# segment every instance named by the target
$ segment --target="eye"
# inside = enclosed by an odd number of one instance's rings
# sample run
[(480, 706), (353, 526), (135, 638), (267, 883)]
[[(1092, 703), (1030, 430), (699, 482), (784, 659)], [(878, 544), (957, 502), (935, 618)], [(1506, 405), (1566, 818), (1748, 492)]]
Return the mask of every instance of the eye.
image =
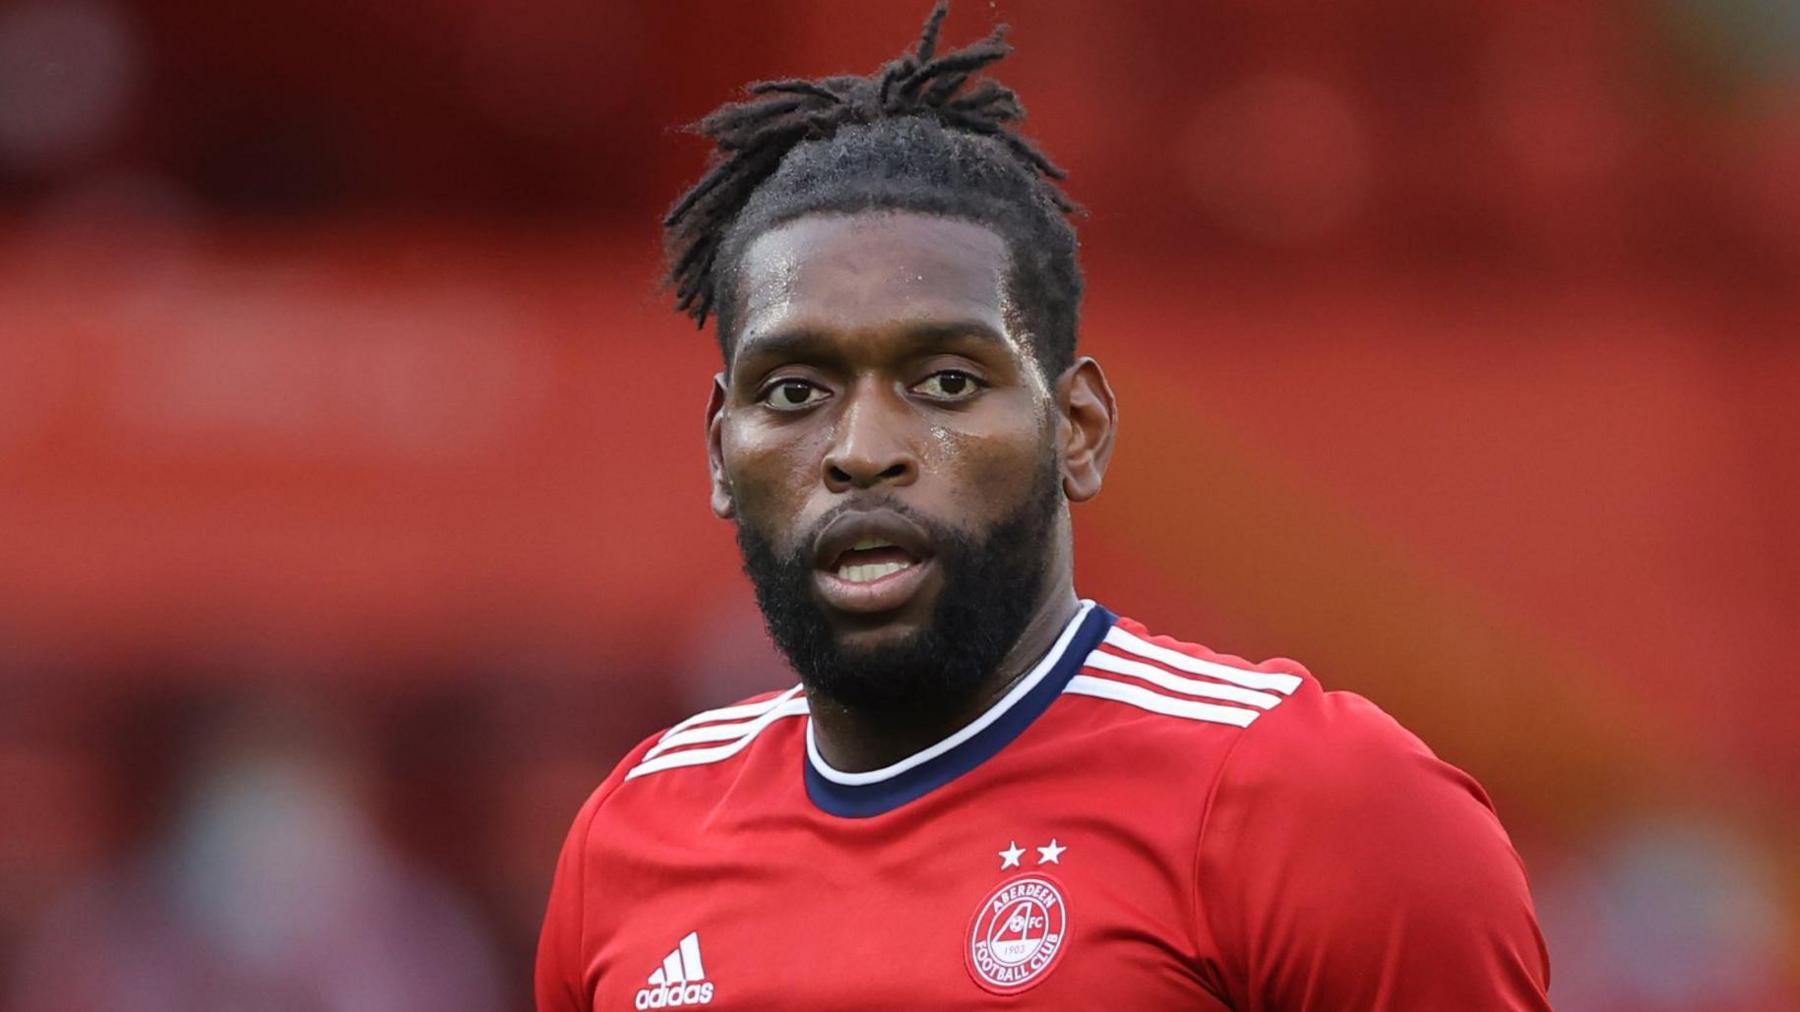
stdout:
[(790, 411), (802, 409), (817, 404), (830, 396), (824, 388), (806, 380), (787, 378), (770, 384), (759, 397), (760, 403), (777, 410)]
[(928, 398), (943, 401), (960, 401), (969, 399), (987, 385), (971, 374), (960, 370), (948, 369), (934, 373), (912, 387), (913, 391)]

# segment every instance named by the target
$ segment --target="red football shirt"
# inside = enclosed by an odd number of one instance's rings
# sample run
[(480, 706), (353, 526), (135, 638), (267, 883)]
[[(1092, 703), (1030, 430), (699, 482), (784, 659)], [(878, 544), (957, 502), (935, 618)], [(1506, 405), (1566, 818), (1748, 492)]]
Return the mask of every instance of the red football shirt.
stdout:
[(1323, 690), (1302, 667), (1286, 659), (1254, 664), (1160, 636), (1086, 601), (1047, 656), (996, 705), (950, 739), (880, 771), (850, 774), (830, 769), (813, 745), (805, 698), (798, 688), (699, 714), (646, 741), (624, 759), (578, 814), (559, 863), (540, 944), (536, 995), (542, 1012), (660, 1008), (851, 1009), (1543, 1010), (1549, 969), (1521, 865), (1481, 788), (1360, 696)]

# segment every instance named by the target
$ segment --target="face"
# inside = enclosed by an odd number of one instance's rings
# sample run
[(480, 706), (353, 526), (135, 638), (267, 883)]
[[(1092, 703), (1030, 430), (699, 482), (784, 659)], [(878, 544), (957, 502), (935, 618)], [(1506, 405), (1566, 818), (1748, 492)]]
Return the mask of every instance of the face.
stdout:
[(1096, 450), (1091, 426), (1071, 425), (1070, 374), (1099, 375), (1085, 360), (1061, 378), (1045, 378), (1008, 302), (1004, 240), (980, 225), (930, 216), (885, 212), (802, 218), (756, 238), (739, 264), (743, 305), (731, 365), (716, 385), (709, 421), (714, 510), (736, 521), (747, 567), (772, 633), (811, 689), (852, 705), (893, 707), (972, 691), (1010, 649), (1054, 582), (1068, 578), (1067, 497), (1091, 495), (1110, 440), (1111, 394), (1105, 395), (1105, 448)]

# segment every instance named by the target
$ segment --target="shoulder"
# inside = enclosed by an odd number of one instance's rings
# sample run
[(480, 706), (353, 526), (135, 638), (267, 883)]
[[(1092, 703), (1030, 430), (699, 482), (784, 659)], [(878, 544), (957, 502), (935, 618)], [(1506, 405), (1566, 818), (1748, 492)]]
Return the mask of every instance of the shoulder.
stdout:
[(1548, 970), (1523, 865), (1484, 790), (1469, 774), (1436, 756), (1422, 741), (1370, 701), (1350, 692), (1325, 692), (1313, 684), (1242, 733), (1218, 772), (1204, 805), (1195, 868), (1195, 902), (1222, 956), (1220, 976), (1235, 995), (1264, 997), (1277, 1007), (1478, 1007), (1541, 1010)]
[[(1511, 879), (1520, 871), (1487, 794), (1471, 776), (1435, 755), (1422, 740), (1369, 700), (1352, 692), (1328, 691), (1304, 666), (1285, 657), (1256, 662), (1151, 631), (1136, 621), (1120, 617), (1065, 690), (1115, 703), (1108, 719), (1128, 730), (1136, 762), (1150, 756), (1191, 771), (1205, 854), (1231, 866), (1230, 876), (1242, 876), (1246, 861), (1290, 868), (1317, 860), (1323, 874), (1353, 856), (1365, 862), (1363, 872), (1384, 870), (1390, 885), (1413, 876), (1425, 887), (1444, 862), (1431, 854), (1441, 846), (1463, 855), (1492, 852), (1501, 859), (1484, 871)], [(1335, 879), (1333, 888), (1382, 876)]]
[(1256, 663), (1169, 636), (1156, 634), (1135, 620), (1119, 617), (1087, 656), (1064, 690), (1064, 694), (1106, 701), (1100, 710), (1112, 718), (1179, 735), (1196, 735), (1228, 746), (1238, 735), (1318, 688), (1316, 682), (1301, 664), (1283, 657)]
[[(1308, 691), (1297, 693), (1291, 704), (1247, 732), (1235, 749), (1211, 800), (1214, 809), (1229, 810), (1232, 803), (1255, 804), (1265, 819), (1282, 810), (1321, 829), (1333, 827), (1357, 833), (1370, 820), (1381, 819), (1384, 827), (1410, 824), (1424, 831), (1448, 822), (1500, 831), (1489, 797), (1471, 775), (1438, 757), (1424, 742), (1369, 699), (1348, 691), (1327, 691), (1313, 683)], [(1210, 811), (1208, 821), (1223, 822), (1221, 811)], [(1223, 825), (1208, 832), (1225, 832)]]
[(799, 723), (790, 719), (807, 714), (807, 700), (800, 686), (759, 694), (732, 704), (698, 712), (642, 740), (617, 765), (589, 802), (596, 809), (630, 801), (639, 794), (663, 794), (733, 774), (733, 766), (766, 751), (758, 747), (793, 734)]
[(1427, 744), (1373, 702), (1353, 692), (1325, 690), (1310, 674), (1281, 706), (1266, 713), (1235, 742), (1207, 798), (1202, 832), (1209, 845), (1227, 847), (1253, 839), (1256, 847), (1277, 847), (1291, 854), (1315, 849), (1327, 861), (1359, 853), (1374, 866), (1389, 867), (1402, 856), (1436, 844), (1469, 843), (1483, 837), (1504, 843), (1505, 836), (1486, 791), (1468, 773), (1438, 757)]
[(1421, 741), (1373, 703), (1354, 693), (1327, 690), (1303, 664), (1283, 656), (1255, 662), (1155, 631), (1132, 619), (1119, 617), (1064, 691), (1124, 704), (1127, 710), (1176, 718), (1166, 723), (1171, 727), (1219, 726), (1233, 730), (1210, 733), (1232, 749), (1234, 777), (1254, 776), (1265, 771), (1288, 786), (1303, 787), (1317, 778), (1350, 779), (1386, 774), (1391, 764), (1405, 765), (1420, 758), (1436, 759)]

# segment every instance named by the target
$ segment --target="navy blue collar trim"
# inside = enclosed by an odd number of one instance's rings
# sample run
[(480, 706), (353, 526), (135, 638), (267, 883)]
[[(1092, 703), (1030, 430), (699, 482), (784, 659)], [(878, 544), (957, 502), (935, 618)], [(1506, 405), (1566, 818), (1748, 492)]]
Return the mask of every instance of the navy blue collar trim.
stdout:
[(1113, 624), (1117, 617), (1094, 602), (1086, 602), (1051, 652), (1021, 684), (1022, 693), (1003, 699), (969, 726), (984, 725), (964, 740), (956, 741), (968, 729), (935, 747), (885, 769), (863, 774), (825, 773), (814, 743), (809, 717), (806, 736), (805, 787), (816, 807), (839, 817), (866, 818), (889, 812), (944, 785), (990, 759), (1023, 733), (1057, 698)]

